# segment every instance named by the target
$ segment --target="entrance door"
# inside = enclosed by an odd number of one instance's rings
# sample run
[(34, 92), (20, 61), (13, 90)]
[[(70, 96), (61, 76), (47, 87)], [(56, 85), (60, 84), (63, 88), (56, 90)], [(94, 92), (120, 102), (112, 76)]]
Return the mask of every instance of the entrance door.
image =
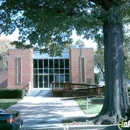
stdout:
[(64, 82), (65, 81), (64, 76), (64, 74), (55, 74), (55, 82)]
[(54, 81), (53, 76), (53, 74), (48, 74), (50, 75), (47, 74), (45, 75), (43, 75), (43, 89), (51, 89), (52, 87), (52, 82)]
[(43, 89), (50, 90), (51, 88), (51, 84), (53, 80), (54, 82), (53, 77), (52, 75), (45, 74), (47, 75), (35, 75), (34, 78), (35, 78), (34, 81), (34, 85), (35, 87), (33, 88)]
[[(55, 74), (54, 79), (55, 82), (64, 82), (65, 81), (65, 77), (64, 74)], [(57, 88), (61, 88), (63, 86), (60, 84), (56, 84), (55, 88), (56, 87)]]

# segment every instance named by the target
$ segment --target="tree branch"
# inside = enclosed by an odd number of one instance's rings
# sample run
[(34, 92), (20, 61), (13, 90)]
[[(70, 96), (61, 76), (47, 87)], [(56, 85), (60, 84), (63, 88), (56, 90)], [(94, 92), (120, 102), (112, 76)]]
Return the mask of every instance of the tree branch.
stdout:
[(89, 0), (89, 1), (94, 3), (100, 5), (103, 9), (108, 10), (112, 7), (114, 2), (112, 1), (114, 0)]

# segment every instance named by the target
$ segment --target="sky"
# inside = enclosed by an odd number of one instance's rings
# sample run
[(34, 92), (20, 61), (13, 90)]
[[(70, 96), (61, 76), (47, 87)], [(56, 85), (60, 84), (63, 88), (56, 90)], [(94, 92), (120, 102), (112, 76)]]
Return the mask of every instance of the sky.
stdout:
[(97, 47), (97, 45), (93, 40), (89, 39), (90, 40), (83, 39), (83, 37), (82, 36), (78, 36), (77, 37), (76, 32), (73, 32), (72, 36), (71, 36), (73, 39), (74, 43), (76, 43), (76, 41), (81, 40), (85, 43), (85, 47), (90, 48), (94, 48), (95, 51)]
[[(81, 40), (85, 43), (85, 47), (89, 48), (93, 48), (95, 51), (97, 47), (97, 44), (93, 41), (91, 39), (87, 40), (82, 38), (81, 36), (77, 36), (75, 31), (74, 31), (71, 37), (72, 37), (74, 42), (72, 43), (76, 43), (76, 41)], [(14, 41), (18, 40), (18, 34), (19, 32), (17, 28), (12, 35), (5, 36), (3, 33), (1, 36), (1, 38), (6, 38), (12, 41)]]
[(18, 40), (18, 29), (16, 29), (13, 33), (13, 34), (7, 36), (3, 34), (2, 33), (1, 38), (6, 38), (12, 41), (14, 41)]

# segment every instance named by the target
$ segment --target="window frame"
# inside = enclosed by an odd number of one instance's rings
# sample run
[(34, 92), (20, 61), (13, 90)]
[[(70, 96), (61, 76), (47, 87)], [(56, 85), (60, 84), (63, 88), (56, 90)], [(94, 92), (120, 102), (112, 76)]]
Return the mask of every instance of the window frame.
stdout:
[(22, 82), (22, 59), (23, 58), (20, 57), (16, 58), (16, 82), (17, 84), (21, 84)]

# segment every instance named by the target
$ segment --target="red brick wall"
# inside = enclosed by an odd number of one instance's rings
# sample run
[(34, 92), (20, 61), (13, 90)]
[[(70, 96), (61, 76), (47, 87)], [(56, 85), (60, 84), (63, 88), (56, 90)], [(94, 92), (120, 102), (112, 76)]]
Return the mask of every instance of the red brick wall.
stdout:
[(80, 55), (79, 51), (80, 53), (79, 49), (78, 49), (74, 48), (76, 49), (71, 49), (70, 52), (70, 81), (73, 82), (79, 83), (80, 81), (79, 72), (80, 74), (79, 69), (79, 59)]
[(8, 72), (0, 72), (0, 88), (7, 88), (8, 75)]
[[(29, 81), (31, 84), (31, 88), (33, 88), (33, 51), (30, 49), (20, 50), (22, 49), (11, 49), (13, 50), (9, 50), (8, 63), (8, 88), (22, 88), (28, 85)], [(16, 81), (16, 60), (17, 58), (21, 58), (22, 60), (22, 83), (18, 84)]]
[[(80, 77), (80, 63), (81, 49), (77, 48), (73, 48), (70, 52), (70, 81), (72, 82), (79, 83), (81, 82)], [(89, 48), (84, 48), (83, 51), (83, 53), (85, 61), (85, 81), (86, 83), (90, 83), (94, 84), (94, 56), (93, 49)]]

